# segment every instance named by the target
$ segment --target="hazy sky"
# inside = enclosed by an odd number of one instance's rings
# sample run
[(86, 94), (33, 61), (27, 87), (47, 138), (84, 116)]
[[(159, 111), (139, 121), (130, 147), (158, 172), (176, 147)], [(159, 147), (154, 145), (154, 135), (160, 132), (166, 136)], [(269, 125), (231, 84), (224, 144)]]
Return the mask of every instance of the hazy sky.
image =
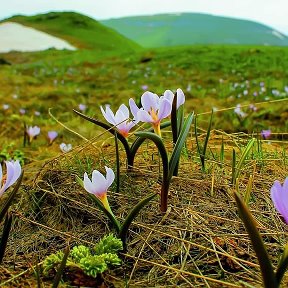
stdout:
[(115, 18), (123, 16), (138, 15), (145, 15), (172, 12), (199, 12), (217, 15), (229, 16), (238, 18), (254, 20), (275, 28), (282, 32), (288, 34), (288, 0), (196, 0), (82, 0), (78, 1), (70, 0), (11, 0), (3, 1), (0, 10), (0, 19), (6, 18), (15, 14), (22, 14), (29, 15), (51, 11), (76, 11), (100, 20), (101, 19)]

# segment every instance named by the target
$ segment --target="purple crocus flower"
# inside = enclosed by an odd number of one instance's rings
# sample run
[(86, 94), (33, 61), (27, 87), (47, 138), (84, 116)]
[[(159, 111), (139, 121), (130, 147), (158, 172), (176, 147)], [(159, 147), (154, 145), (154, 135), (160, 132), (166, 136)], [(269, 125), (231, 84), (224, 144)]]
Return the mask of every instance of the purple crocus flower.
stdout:
[(264, 139), (268, 139), (271, 135), (271, 130), (269, 129), (267, 130), (263, 130), (261, 131), (261, 135), (263, 138)]
[(53, 144), (52, 143), (56, 138), (58, 135), (59, 134), (55, 131), (48, 131), (48, 134), (49, 144)]
[(127, 105), (122, 104), (116, 112), (114, 116), (114, 114), (110, 108), (109, 104), (105, 106), (106, 112), (102, 107), (102, 105), (100, 108), (103, 115), (107, 122), (108, 122), (114, 126), (116, 126), (116, 127), (120, 134), (124, 136), (125, 137), (127, 137), (130, 130), (133, 127), (137, 124), (137, 120), (131, 121), (129, 119), (129, 109), (125, 106)]
[(287, 177), (284, 182), (282, 187), (281, 183), (277, 180), (275, 181), (271, 189), (271, 197), (275, 207), (277, 210), (282, 216), (287, 224), (288, 224), (288, 177)]
[(141, 87), (143, 91), (147, 90), (148, 89), (148, 85), (142, 85)]
[(102, 203), (105, 208), (110, 212), (111, 212), (107, 197), (107, 193), (108, 189), (112, 184), (115, 178), (115, 175), (112, 169), (105, 166), (106, 174), (106, 179), (98, 170), (94, 170), (92, 173), (92, 182), (85, 171), (84, 176), (83, 185), (85, 190), (90, 193), (95, 195)]
[(78, 106), (80, 111), (84, 112), (87, 108), (88, 107), (84, 104), (79, 104), (79, 106)]
[(17, 181), (21, 174), (21, 168), (20, 164), (18, 160), (14, 161), (5, 161), (6, 167), (6, 175), (3, 175), (2, 167), (0, 164), (0, 198), (6, 190)]
[(20, 110), (19, 108), (19, 112), (22, 116), (23, 115), (26, 113), (26, 110), (22, 108)]
[(28, 133), (29, 139), (30, 144), (31, 142), (36, 136), (40, 134), (40, 128), (37, 126), (31, 127), (33, 126), (29, 126), (26, 130), (27, 135)]
[[(174, 95), (172, 91), (166, 90), (163, 96), (159, 97), (158, 95), (151, 92), (147, 91), (141, 96), (141, 100), (142, 108), (138, 108), (134, 100), (129, 98), (130, 109), (135, 119), (139, 121), (144, 122), (151, 123), (154, 129), (155, 133), (161, 136), (160, 125), (161, 120), (167, 117), (171, 114), (172, 106)], [(177, 89), (177, 110), (185, 101), (185, 97), (183, 92), (181, 89)]]

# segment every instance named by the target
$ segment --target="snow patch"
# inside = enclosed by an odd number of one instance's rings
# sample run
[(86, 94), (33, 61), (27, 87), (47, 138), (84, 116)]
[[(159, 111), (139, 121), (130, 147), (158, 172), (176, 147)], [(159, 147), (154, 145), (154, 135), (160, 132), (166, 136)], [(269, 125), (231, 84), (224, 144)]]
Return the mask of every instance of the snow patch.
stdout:
[(53, 48), (61, 50), (64, 49), (73, 50), (77, 49), (71, 45), (67, 42), (63, 40), (32, 28), (16, 23), (12, 22), (6, 22), (1, 24), (0, 25), (0, 53), (5, 53), (11, 51), (16, 51), (25, 52), (47, 50), (45, 49)]

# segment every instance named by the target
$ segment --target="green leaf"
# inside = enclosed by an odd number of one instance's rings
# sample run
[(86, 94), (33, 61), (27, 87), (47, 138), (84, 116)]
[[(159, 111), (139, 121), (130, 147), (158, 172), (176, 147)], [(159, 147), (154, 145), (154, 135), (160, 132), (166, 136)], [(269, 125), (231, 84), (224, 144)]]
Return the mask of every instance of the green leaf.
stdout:
[(234, 186), (236, 180), (235, 176), (236, 164), (236, 152), (234, 148), (233, 147), (232, 154), (232, 173), (231, 182)]
[(0, 263), (1, 265), (4, 256), (8, 240), (12, 224), (13, 216), (9, 213), (7, 213), (5, 219), (2, 235), (0, 241)]
[(84, 119), (101, 127), (105, 129), (113, 135), (116, 133), (119, 140), (120, 140), (124, 147), (126, 154), (127, 158), (129, 158), (130, 152), (130, 148), (128, 142), (124, 136), (113, 126), (109, 124), (104, 123), (92, 117), (86, 115), (74, 109), (72, 110), (78, 115)]
[(276, 280), (279, 286), (280, 286), (281, 281), (287, 269), (288, 265), (288, 242), (285, 247), (279, 263), (277, 268), (276, 275)]
[(208, 143), (210, 135), (212, 124), (213, 115), (213, 111), (212, 109), (211, 114), (209, 124), (207, 132), (205, 139), (202, 153), (203, 163), (203, 168), (205, 171), (205, 165), (206, 153), (208, 145)]
[(119, 193), (120, 187), (120, 162), (119, 149), (117, 133), (114, 134), (115, 138), (115, 144), (116, 160), (116, 193)]
[(157, 147), (162, 159), (163, 173), (162, 183), (161, 192), (160, 208), (162, 212), (166, 212), (167, 208), (168, 198), (169, 186), (170, 182), (169, 175), (169, 165), (167, 152), (163, 142), (161, 138), (157, 135), (153, 133), (149, 132), (136, 132), (135, 134), (140, 137), (146, 138), (152, 140), (155, 144)]
[(120, 228), (119, 234), (119, 238), (122, 240), (124, 248), (125, 250), (126, 244), (127, 235), (129, 227), (134, 219), (135, 219), (142, 208), (158, 194), (159, 193), (155, 193), (155, 194), (150, 195), (139, 202), (129, 213), (125, 219), (123, 223)]
[(171, 117), (171, 127), (172, 131), (173, 143), (176, 144), (178, 137), (178, 133), (177, 116), (177, 93), (174, 93), (174, 96), (172, 104)]
[(24, 172), (23, 170), (18, 180), (17, 181), (15, 186), (13, 190), (9, 195), (9, 196), (5, 201), (0, 211), (0, 223), (1, 223), (12, 202), (21, 184), (23, 177)]
[[(133, 167), (134, 163), (135, 156), (139, 148), (145, 140), (146, 138), (141, 137), (137, 137), (136, 139), (131, 146), (130, 150), (130, 154), (128, 158), (127, 156), (128, 168), (129, 168)], [(171, 125), (171, 122), (169, 121), (165, 121), (167, 122), (163, 122), (160, 126), (160, 130), (161, 129), (165, 128)], [(144, 132), (152, 132), (154, 131), (153, 128), (151, 128)], [(136, 131), (135, 136), (137, 133)]]
[(168, 181), (170, 182), (171, 179), (173, 175), (174, 170), (180, 157), (181, 153), (183, 147), (189, 132), (193, 119), (194, 114), (192, 113), (188, 115), (187, 119), (186, 119), (182, 129), (178, 138), (175, 146), (172, 153), (169, 163), (169, 170)]
[(117, 233), (119, 233), (120, 227), (120, 225), (118, 221), (112, 212), (108, 211), (103, 205), (101, 201), (93, 194), (89, 193), (90, 198), (91, 198), (102, 212), (104, 212), (109, 219), (112, 223), (114, 227), (115, 228)]
[(260, 234), (257, 228), (257, 225), (251, 213), (241, 198), (238, 193), (235, 192), (234, 194), (236, 202), (239, 212), (241, 218), (248, 233), (250, 238), (258, 260), (261, 270), (264, 287), (269, 288), (277, 288), (278, 286), (275, 273), (274, 273), (272, 265), (265, 247), (264, 243)]
[(61, 280), (63, 272), (65, 268), (66, 264), (69, 254), (70, 250), (68, 245), (65, 250), (63, 259), (62, 260), (59, 268), (53, 281), (52, 288), (57, 288)]

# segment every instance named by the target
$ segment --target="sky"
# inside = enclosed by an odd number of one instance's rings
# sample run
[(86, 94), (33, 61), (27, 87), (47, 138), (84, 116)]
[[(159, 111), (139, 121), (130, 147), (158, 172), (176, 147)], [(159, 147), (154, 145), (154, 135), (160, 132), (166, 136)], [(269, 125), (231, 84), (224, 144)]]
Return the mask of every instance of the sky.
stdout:
[(136, 15), (147, 15), (165, 13), (193, 12), (206, 13), (216, 15), (225, 16), (256, 21), (274, 28), (283, 33), (288, 34), (288, 0), (193, 0), (103, 0), (82, 0), (78, 1), (64, 0), (15, 0), (3, 1), (0, 11), (0, 20), (16, 14), (33, 15), (33, 14), (44, 13), (52, 11), (74, 11), (85, 14), (98, 20)]

